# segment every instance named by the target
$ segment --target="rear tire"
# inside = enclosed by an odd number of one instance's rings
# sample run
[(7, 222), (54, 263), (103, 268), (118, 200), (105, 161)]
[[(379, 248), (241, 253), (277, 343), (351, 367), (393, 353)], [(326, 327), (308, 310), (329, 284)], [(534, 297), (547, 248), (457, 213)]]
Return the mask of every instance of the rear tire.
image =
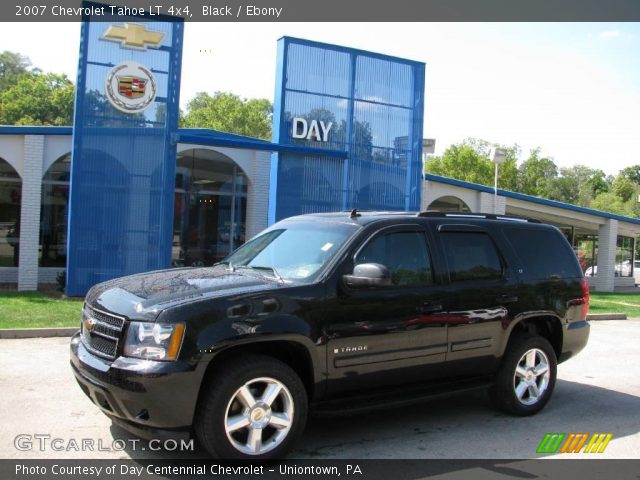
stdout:
[(510, 341), (499, 369), (495, 377), (493, 386), (489, 390), (490, 397), (496, 407), (512, 415), (523, 416), (533, 415), (543, 409), (551, 396), (556, 382), (557, 366), (557, 361), (554, 349), (546, 339), (538, 335), (524, 334), (519, 334)]
[(256, 460), (282, 458), (292, 448), (304, 429), (308, 408), (307, 393), (298, 375), (287, 365), (271, 357), (253, 354), (225, 362), (224, 369), (217, 372), (206, 385), (198, 409), (194, 426), (198, 440), (212, 457), (227, 459), (249, 459)]

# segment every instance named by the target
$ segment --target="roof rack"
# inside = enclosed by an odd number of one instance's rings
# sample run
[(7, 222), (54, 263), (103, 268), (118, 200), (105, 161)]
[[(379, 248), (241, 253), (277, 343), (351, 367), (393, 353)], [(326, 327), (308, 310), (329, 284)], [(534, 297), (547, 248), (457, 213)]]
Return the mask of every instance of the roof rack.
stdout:
[(392, 216), (414, 216), (418, 213), (415, 211), (394, 211), (372, 210), (362, 210), (355, 208), (356, 209), (342, 210), (343, 213), (347, 213), (352, 218), (360, 216), (383, 216), (387, 215)]
[(417, 217), (453, 218), (484, 219), (534, 223), (543, 223), (539, 220), (528, 217), (508, 215), (504, 215), (489, 213), (476, 213), (454, 212), (425, 211), (417, 213)]

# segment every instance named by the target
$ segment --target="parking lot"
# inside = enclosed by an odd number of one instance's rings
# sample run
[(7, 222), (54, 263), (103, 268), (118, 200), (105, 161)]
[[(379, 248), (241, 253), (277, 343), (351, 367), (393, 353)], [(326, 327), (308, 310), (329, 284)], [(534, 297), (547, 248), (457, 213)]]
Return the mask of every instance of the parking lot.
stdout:
[[(640, 320), (592, 322), (591, 338), (587, 348), (578, 356), (559, 366), (559, 377), (554, 395), (546, 409), (535, 417), (514, 418), (495, 411), (482, 392), (433, 401), (398, 410), (385, 410), (349, 417), (311, 418), (301, 442), (291, 455), (295, 458), (328, 459), (428, 458), (433, 459), (467, 458), (511, 459), (536, 458), (536, 449), (546, 432), (612, 432), (613, 438), (603, 454), (558, 454), (557, 457), (640, 458), (640, 378), (637, 373), (640, 362)], [(0, 340), (0, 390), (4, 404), (0, 416), (0, 458), (197, 458), (203, 456), (202, 451), (184, 452), (151, 451), (148, 443), (127, 442), (133, 437), (115, 426), (84, 396), (73, 378), (68, 362), (68, 338), (48, 338), (44, 339)], [(41, 452), (36, 440), (31, 450), (19, 450), (14, 444), (17, 435), (50, 435), (49, 439), (58, 438), (62, 452), (49, 447)], [(89, 439), (102, 449), (78, 451), (68, 446), (73, 439), (80, 444), (81, 439)], [(114, 448), (114, 439), (125, 440), (126, 448)]]

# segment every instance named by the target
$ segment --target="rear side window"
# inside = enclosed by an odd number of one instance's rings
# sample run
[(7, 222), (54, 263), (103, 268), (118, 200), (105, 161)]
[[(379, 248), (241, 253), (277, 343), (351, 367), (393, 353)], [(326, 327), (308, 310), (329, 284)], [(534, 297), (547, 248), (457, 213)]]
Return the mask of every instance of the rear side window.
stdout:
[(392, 284), (396, 286), (410, 286), (429, 285), (433, 283), (433, 273), (426, 245), (424, 234), (417, 232), (393, 232), (375, 237), (358, 253), (355, 264), (376, 263), (386, 266), (390, 270)]
[(563, 278), (581, 277), (583, 275), (574, 253), (566, 240), (559, 231), (548, 229), (514, 228), (506, 228), (504, 233), (520, 259), (523, 270), (523, 274), (532, 279), (544, 279), (556, 277)]
[(440, 234), (446, 255), (450, 274), (450, 278), (452, 282), (475, 280), (483, 280), (498, 279), (502, 277), (502, 264), (494, 243), (487, 233), (481, 232), (443, 232)]

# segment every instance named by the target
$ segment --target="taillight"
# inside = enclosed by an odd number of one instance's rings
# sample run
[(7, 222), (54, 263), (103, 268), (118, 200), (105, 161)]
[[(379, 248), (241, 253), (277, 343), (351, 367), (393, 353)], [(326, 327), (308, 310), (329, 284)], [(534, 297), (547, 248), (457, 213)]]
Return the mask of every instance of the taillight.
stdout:
[(582, 320), (586, 320), (587, 315), (589, 311), (589, 303), (590, 299), (589, 284), (587, 279), (583, 278), (581, 281), (582, 295), (583, 304), (582, 305)]

